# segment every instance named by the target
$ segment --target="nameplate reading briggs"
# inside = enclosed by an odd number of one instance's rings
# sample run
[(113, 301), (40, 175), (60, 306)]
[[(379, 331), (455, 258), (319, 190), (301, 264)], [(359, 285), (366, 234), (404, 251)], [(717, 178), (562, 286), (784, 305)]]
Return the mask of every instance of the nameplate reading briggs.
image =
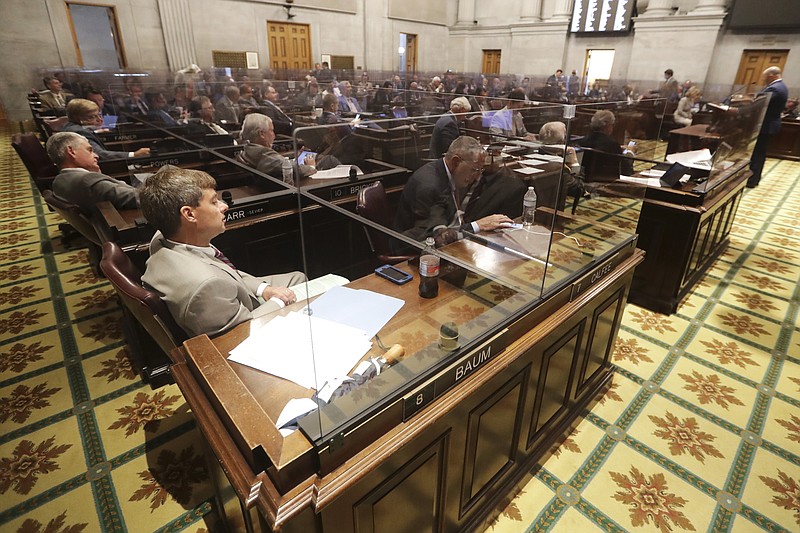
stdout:
[(345, 199), (355, 197), (360, 190), (371, 185), (380, 180), (371, 180), (373, 181), (350, 183), (341, 186), (331, 187), (330, 192), (330, 201)]
[(619, 257), (619, 253), (617, 253), (595, 269), (588, 275), (583, 277), (572, 285), (570, 296), (570, 301), (574, 300), (579, 296), (587, 291), (591, 287), (607, 276), (614, 268), (617, 265)]
[(404, 398), (403, 421), (408, 419), (452, 387), (458, 384), (472, 374), (483, 367), (507, 347), (507, 328), (466, 355), (462, 356), (431, 380)]

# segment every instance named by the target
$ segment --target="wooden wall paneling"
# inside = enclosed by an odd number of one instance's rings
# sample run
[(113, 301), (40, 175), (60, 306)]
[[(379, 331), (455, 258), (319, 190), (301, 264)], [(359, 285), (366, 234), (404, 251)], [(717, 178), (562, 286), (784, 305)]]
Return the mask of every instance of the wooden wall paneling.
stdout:
[(542, 430), (554, 424), (566, 411), (571, 396), (570, 391), (573, 383), (579, 351), (581, 347), (586, 318), (584, 317), (566, 333), (549, 345), (542, 343), (545, 347), (541, 363), (541, 368), (535, 387), (536, 398), (527, 441), (527, 449), (531, 448), (538, 436), (544, 434)]
[[(433, 533), (441, 530), (447, 449), (450, 441), (450, 433), (446, 432), (397, 469), (387, 478), (371, 490), (352, 507), (354, 531), (358, 533), (381, 533), (408, 532)], [(346, 524), (342, 524), (336, 531), (346, 531)], [(398, 516), (402, 516), (404, 520), (398, 520)]]
[(464, 466), (462, 470), (461, 493), (458, 519), (462, 519), (482, 498), (518, 461), (520, 428), (522, 420), (524, 385), (528, 380), (529, 364), (504, 385), (500, 387), (490, 396), (478, 404), (468, 415), (464, 456)]
[(582, 358), (576, 387), (573, 398), (578, 398), (587, 386), (593, 383), (594, 379), (609, 363), (614, 344), (618, 326), (621, 321), (621, 314), (624, 308), (626, 292), (627, 288), (623, 287), (599, 305), (593, 312), (592, 320), (587, 337), (588, 341)]

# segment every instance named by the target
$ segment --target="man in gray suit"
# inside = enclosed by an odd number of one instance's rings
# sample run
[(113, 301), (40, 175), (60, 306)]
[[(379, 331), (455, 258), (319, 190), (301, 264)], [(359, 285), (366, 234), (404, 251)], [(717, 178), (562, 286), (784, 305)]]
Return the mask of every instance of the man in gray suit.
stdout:
[(217, 197), (215, 180), (205, 172), (172, 167), (161, 169), (147, 180), (140, 192), (141, 209), (150, 224), (158, 230), (150, 243), (150, 254), (142, 281), (160, 294), (177, 323), (190, 336), (204, 334), (213, 335), (221, 333), (247, 320), (279, 309), (296, 301), (296, 295), (289, 287), (305, 281), (305, 277), (300, 271), (258, 278), (236, 269), (209, 241), (225, 231), (225, 216), (228, 206)]
[(109, 201), (116, 207), (122, 209), (131, 209), (137, 207), (137, 193), (135, 188), (128, 184), (100, 173), (98, 162), (98, 155), (85, 137), (73, 132), (59, 132), (50, 137), (46, 144), (46, 150), (51, 160), (59, 167), (60, 171), (54, 180), (52, 186), (55, 196), (79, 206), (88, 214), (94, 211), (96, 203), (102, 201)]

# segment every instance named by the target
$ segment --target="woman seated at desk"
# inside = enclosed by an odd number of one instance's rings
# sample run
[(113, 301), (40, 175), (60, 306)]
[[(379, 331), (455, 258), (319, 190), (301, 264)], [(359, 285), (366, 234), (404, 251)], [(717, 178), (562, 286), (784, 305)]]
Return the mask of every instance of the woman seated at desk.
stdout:
[(100, 160), (128, 158), (150, 155), (150, 148), (141, 148), (135, 151), (127, 152), (108, 150), (103, 142), (94, 130), (102, 128), (103, 120), (97, 105), (92, 101), (78, 98), (71, 100), (67, 106), (67, 115), (68, 121), (60, 131), (73, 132), (81, 135), (87, 139)]
[(680, 100), (676, 109), (673, 115), (674, 122), (682, 126), (691, 126), (694, 112), (693, 107), (695, 103), (700, 97), (700, 91), (696, 86), (692, 86)]

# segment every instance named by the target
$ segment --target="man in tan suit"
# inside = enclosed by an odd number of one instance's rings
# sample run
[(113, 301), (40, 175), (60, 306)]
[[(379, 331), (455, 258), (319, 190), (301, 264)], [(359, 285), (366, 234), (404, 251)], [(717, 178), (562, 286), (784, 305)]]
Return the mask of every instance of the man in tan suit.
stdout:
[(45, 108), (53, 110), (62, 114), (64, 113), (68, 99), (72, 98), (72, 95), (63, 91), (61, 81), (54, 77), (48, 77), (43, 78), (44, 83), (48, 90), (39, 92), (39, 98), (42, 104)]
[(147, 180), (140, 192), (140, 208), (150, 224), (158, 230), (150, 243), (150, 254), (142, 281), (160, 294), (177, 323), (190, 336), (221, 333), (244, 321), (279, 309), (296, 301), (296, 295), (289, 287), (305, 281), (305, 277), (300, 271), (258, 278), (237, 269), (209, 241), (225, 231), (225, 216), (228, 206), (217, 197), (214, 178), (204, 172), (171, 167), (162, 169)]

